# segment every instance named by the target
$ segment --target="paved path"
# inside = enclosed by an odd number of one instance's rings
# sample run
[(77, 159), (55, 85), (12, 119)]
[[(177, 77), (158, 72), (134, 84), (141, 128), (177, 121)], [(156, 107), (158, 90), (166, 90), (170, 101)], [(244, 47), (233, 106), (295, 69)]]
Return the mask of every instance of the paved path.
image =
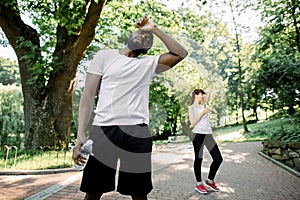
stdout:
[[(149, 194), (149, 200), (209, 200), (225, 199), (232, 200), (300, 200), (300, 178), (292, 174), (259, 155), (258, 153), (261, 148), (261, 142), (247, 142), (245, 143), (221, 143), (220, 147), (224, 160), (216, 179), (220, 189), (220, 192), (211, 192), (207, 195), (198, 194), (194, 189), (195, 181), (193, 171), (193, 150), (190, 143), (184, 143), (177, 144), (173, 143), (157, 148), (154, 152), (153, 156), (154, 164), (153, 181), (154, 187), (153, 191)], [(0, 200), (19, 200), (23, 199), (32, 200), (70, 200), (83, 199), (84, 193), (79, 191), (81, 172), (70, 172), (66, 173), (43, 175), (38, 175), (0, 176)], [(104, 200), (130, 200), (130, 197), (120, 195), (116, 192), (106, 193), (102, 198)], [(207, 152), (204, 154), (203, 171), (203, 178), (206, 178), (211, 160)]]

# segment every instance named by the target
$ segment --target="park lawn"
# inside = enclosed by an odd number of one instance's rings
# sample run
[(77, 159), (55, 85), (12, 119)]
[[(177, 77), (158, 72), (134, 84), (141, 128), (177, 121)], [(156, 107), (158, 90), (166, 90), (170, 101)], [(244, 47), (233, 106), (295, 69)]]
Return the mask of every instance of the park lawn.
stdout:
[(5, 160), (6, 162), (5, 156), (0, 162), (0, 170), (34, 170), (53, 169), (64, 168), (73, 167), (74, 165), (72, 158), (72, 152), (70, 151), (49, 151), (45, 152), (39, 151), (33, 155), (29, 152), (23, 153), (25, 152), (20, 152), (15, 159), (15, 152), (11, 152), (9, 156), (9, 158), (6, 163)]
[(215, 130), (214, 131), (214, 136), (217, 141), (222, 142), (236, 142), (259, 141), (263, 141), (261, 140), (269, 139), (272, 133), (280, 131), (285, 131), (289, 130), (291, 131), (295, 130), (295, 131), (300, 129), (299, 122), (299, 118), (289, 117), (285, 118), (281, 118), (279, 119), (267, 120), (259, 121), (255, 123), (247, 124), (247, 129), (248, 127), (249, 132), (244, 132), (244, 130), (243, 125), (239, 125), (229, 126), (223, 128), (219, 128)]

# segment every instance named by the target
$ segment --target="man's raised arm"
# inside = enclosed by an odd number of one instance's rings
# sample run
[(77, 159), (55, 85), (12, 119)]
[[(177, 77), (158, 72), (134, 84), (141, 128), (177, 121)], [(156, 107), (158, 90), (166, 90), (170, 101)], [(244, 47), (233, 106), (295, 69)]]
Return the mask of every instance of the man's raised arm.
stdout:
[(136, 24), (139, 29), (145, 31), (150, 31), (154, 34), (164, 43), (167, 48), (169, 52), (162, 54), (159, 59), (158, 64), (156, 71), (158, 73), (165, 71), (171, 68), (185, 58), (188, 54), (187, 50), (184, 47), (171, 37), (162, 30), (156, 26), (154, 22), (150, 19), (146, 17), (144, 17), (139, 20)]

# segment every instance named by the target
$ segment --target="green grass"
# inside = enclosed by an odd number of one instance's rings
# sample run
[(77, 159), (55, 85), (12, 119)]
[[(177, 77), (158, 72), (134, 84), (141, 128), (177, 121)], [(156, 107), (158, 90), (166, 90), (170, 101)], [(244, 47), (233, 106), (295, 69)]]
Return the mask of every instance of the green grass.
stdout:
[(52, 169), (62, 168), (73, 167), (74, 165), (72, 159), (71, 160), (72, 152), (70, 151), (48, 151), (46, 152), (37, 152), (33, 155), (29, 152), (25, 153), (25, 152), (20, 153), (17, 157), (16, 162), (15, 161), (15, 152), (10, 152), (10, 153), (6, 162), (6, 155), (1, 154), (0, 166), (0, 170), (31, 170)]
[(267, 139), (285, 139), (285, 141), (293, 141), (300, 142), (300, 135), (298, 134), (300, 129), (299, 122), (299, 117), (294, 117), (290, 118), (275, 119), (267, 121), (261, 121), (247, 125), (248, 130), (249, 128), (249, 132), (244, 132), (244, 129), (242, 125), (221, 128), (214, 131), (214, 135), (217, 140), (223, 142), (236, 142), (257, 141), (261, 141)]

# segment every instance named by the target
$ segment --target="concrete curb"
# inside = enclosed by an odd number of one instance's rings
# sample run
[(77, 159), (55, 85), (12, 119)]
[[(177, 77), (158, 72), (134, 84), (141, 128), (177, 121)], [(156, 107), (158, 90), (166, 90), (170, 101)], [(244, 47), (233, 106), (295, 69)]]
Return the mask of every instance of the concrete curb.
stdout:
[(70, 172), (74, 172), (79, 171), (73, 168), (64, 168), (62, 169), (55, 169), (37, 170), (0, 170), (0, 175), (34, 175), (51, 174), (63, 173)]
[(76, 174), (63, 181), (56, 184), (44, 190), (39, 192), (34, 195), (24, 199), (25, 200), (43, 200), (52, 195), (63, 189), (69, 185), (75, 182), (80, 179), (82, 174), (80, 173), (78, 174)]
[(286, 170), (292, 174), (300, 178), (300, 172), (297, 171), (289, 167), (278, 161), (267, 155), (262, 152), (258, 152), (258, 154), (274, 163), (275, 164)]

